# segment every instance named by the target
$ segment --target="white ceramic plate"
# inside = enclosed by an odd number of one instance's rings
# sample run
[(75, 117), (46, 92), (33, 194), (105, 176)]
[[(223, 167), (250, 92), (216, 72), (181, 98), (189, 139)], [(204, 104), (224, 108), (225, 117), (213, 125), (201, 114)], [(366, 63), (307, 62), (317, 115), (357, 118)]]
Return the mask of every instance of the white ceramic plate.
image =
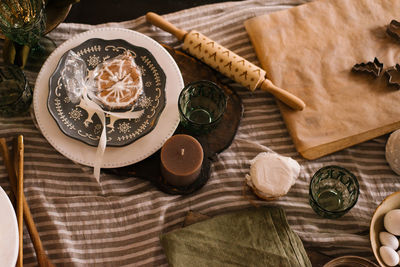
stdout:
[(47, 108), (47, 102), (49, 90), (49, 78), (56, 68), (61, 56), (67, 51), (87, 40), (93, 38), (99, 38), (107, 40), (118, 39), (122, 39), (132, 44), (146, 48), (156, 59), (158, 63), (165, 73), (166, 77), (166, 105), (159, 119), (156, 127), (148, 134), (129, 145), (122, 147), (107, 147), (103, 159), (102, 168), (112, 168), (126, 166), (141, 161), (156, 152), (175, 131), (179, 123), (179, 115), (177, 105), (179, 94), (184, 85), (181, 73), (176, 63), (172, 57), (162, 46), (152, 39), (140, 33), (131, 30), (119, 28), (99, 28), (79, 34), (68, 40), (58, 47), (49, 57), (44, 64), (37, 78), (35, 86), (33, 103), (35, 116), (40, 129), (42, 133), (52, 146), (69, 159), (88, 166), (93, 166), (96, 152), (96, 147), (90, 146), (67, 136), (63, 134), (50, 114)]
[(15, 266), (18, 254), (18, 246), (19, 248), (18, 239), (18, 228), (17, 221), (14, 209), (7, 195), (4, 190), (0, 186), (0, 250), (0, 266), (8, 267)]

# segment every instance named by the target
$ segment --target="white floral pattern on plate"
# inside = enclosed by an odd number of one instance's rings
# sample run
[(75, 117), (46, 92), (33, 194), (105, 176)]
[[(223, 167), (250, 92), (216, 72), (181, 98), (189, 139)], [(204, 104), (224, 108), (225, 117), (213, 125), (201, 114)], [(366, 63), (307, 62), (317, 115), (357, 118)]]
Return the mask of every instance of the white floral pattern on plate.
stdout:
[[(124, 146), (133, 142), (147, 134), (154, 129), (161, 113), (165, 106), (165, 74), (151, 53), (145, 48), (136, 46), (120, 39), (107, 40), (92, 38), (71, 49), (85, 61), (88, 70), (92, 70), (99, 64), (111, 58), (113, 58), (127, 51), (131, 53), (140, 69), (143, 73), (144, 94), (139, 98), (134, 111), (141, 110), (145, 111), (140, 118), (134, 119), (119, 119), (106, 114), (107, 146)], [(50, 78), (50, 90), (48, 98), (48, 109), (63, 133), (70, 137), (77, 139), (90, 145), (97, 146), (101, 132), (98, 128), (100, 121), (96, 113), (91, 112), (86, 106), (81, 103), (72, 103), (68, 98), (64, 83), (62, 72), (67, 54), (66, 52), (61, 58), (56, 69)]]

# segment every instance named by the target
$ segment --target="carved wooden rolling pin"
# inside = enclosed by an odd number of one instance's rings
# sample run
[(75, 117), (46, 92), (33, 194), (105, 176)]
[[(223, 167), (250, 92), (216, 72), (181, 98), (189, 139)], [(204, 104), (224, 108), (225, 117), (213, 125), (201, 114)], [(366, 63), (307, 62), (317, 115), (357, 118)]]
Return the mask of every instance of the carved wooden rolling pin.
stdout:
[(188, 32), (178, 28), (153, 12), (148, 12), (146, 16), (147, 21), (160, 28), (176, 36), (178, 40), (183, 41), (183, 49), (189, 53), (223, 74), (244, 86), (253, 91), (257, 88), (267, 91), (292, 108), (298, 110), (304, 109), (305, 103), (299, 98), (285, 90), (274, 85), (271, 81), (266, 78), (266, 72), (262, 69), (253, 64), (198, 32), (193, 30)]

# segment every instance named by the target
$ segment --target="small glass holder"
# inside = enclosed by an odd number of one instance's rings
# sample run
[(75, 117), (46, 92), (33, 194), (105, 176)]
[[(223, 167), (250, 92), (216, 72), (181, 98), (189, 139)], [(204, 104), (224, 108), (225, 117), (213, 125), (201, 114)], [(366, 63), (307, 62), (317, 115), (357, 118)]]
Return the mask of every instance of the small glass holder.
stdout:
[(213, 129), (215, 128), (222, 118), (226, 108), (227, 102), (227, 98), (223, 90), (216, 84), (210, 81), (202, 80), (188, 84), (184, 87), (179, 96), (178, 105), (180, 117), (180, 121), (183, 127), (189, 131), (192, 135), (200, 135), (209, 133)]
[(10, 117), (24, 115), (28, 110), (32, 102), (32, 90), (27, 80), (25, 75), (21, 69), (13, 65), (2, 65), (0, 68), (0, 117)]
[(318, 170), (313, 176), (310, 183), (309, 192), (309, 202), (314, 211), (320, 216), (331, 219), (339, 218), (348, 212), (357, 202), (359, 194), (359, 184), (355, 176), (347, 170), (338, 166), (327, 166)]
[[(44, 36), (47, 19), (45, 10), (46, 4), (44, 0), (14, 0), (12, 1), (2, 1), (0, 8), (0, 30), (11, 41), (13, 48), (17, 51), (18, 57), (22, 57), (29, 58), (28, 61), (33, 63), (42, 65), (47, 57), (55, 50), (56, 46), (55, 42), (49, 38)], [(14, 63), (22, 66), (26, 63), (15, 61), (9, 55), (5, 55), (5, 57), (10, 59), (10, 63)], [(4, 49), (3, 53), (13, 54), (8, 50)], [(22, 49), (20, 46), (25, 46), (23, 52), (18, 51)], [(29, 46), (29, 50), (25, 48)]]
[(46, 18), (44, 6), (44, 2), (41, 0), (19, 0), (17, 1), (10, 1), (3, 4), (0, 10), (0, 28), (3, 34), (7, 36), (10, 39), (21, 45), (25, 45), (34, 46), (39, 42), (46, 27)]

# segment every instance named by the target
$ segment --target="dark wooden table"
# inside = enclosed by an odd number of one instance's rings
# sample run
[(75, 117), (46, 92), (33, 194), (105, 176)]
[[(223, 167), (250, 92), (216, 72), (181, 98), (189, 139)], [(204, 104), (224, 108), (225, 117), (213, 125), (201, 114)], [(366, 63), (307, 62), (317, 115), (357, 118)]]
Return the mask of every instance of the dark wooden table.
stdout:
[(185, 9), (202, 5), (223, 2), (223, 0), (146, 0), (142, 1), (134, 0), (80, 0), (79, 3), (74, 4), (65, 22), (69, 22), (91, 24), (97, 24), (109, 22), (117, 22), (135, 19), (146, 14), (146, 13), (151, 11), (161, 15)]

